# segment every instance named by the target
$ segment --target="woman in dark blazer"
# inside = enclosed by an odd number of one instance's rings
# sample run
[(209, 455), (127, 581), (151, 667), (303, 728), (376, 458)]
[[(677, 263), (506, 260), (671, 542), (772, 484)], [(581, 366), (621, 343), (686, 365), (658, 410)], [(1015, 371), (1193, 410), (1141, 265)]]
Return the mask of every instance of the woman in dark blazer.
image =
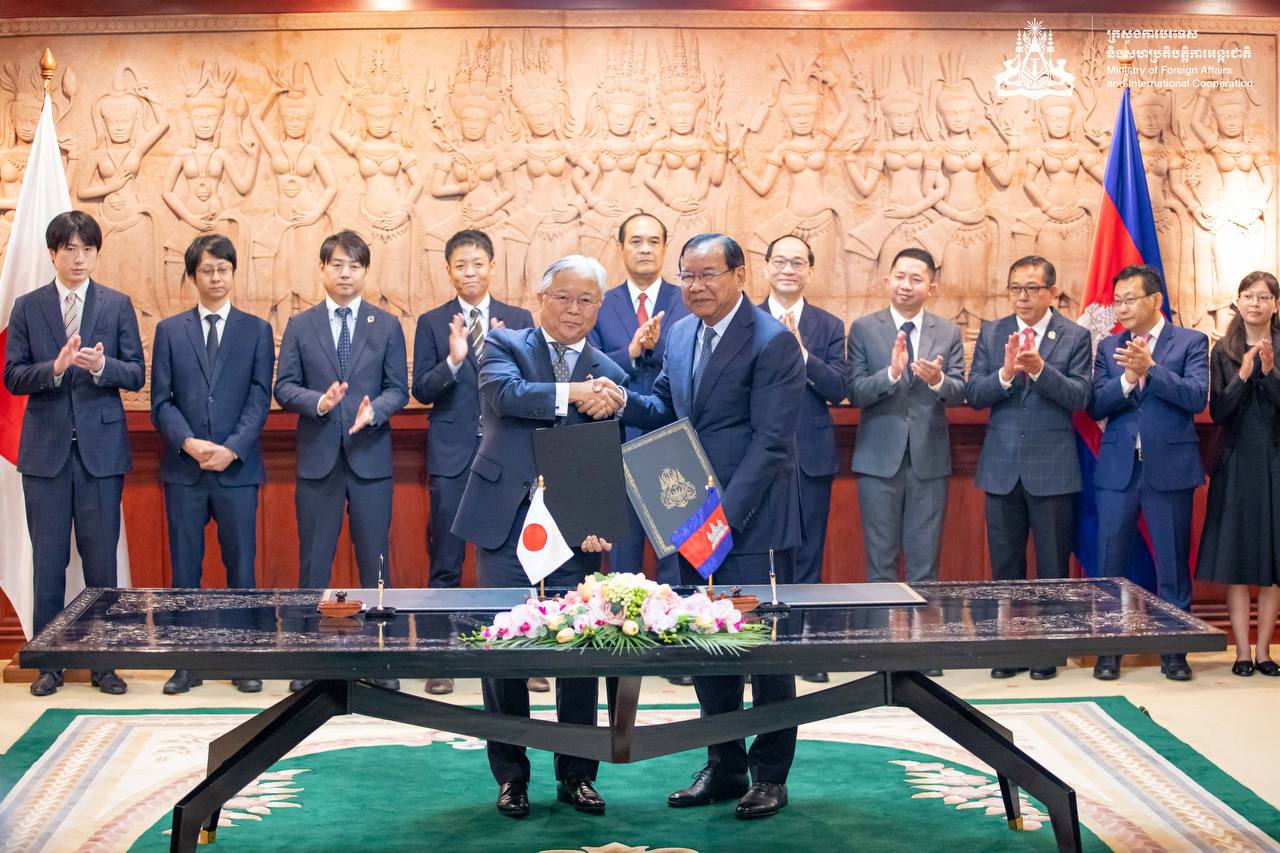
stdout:
[[(1218, 441), (1210, 465), (1210, 481), (1205, 525), (1200, 542), (1196, 575), (1199, 580), (1228, 584), (1227, 602), (1238, 657), (1231, 671), (1237, 676), (1250, 676), (1256, 671), (1269, 676), (1280, 676), (1280, 667), (1270, 658), (1269, 647), (1280, 609), (1280, 373), (1276, 370), (1275, 354), (1280, 345), (1280, 321), (1277, 317), (1280, 287), (1274, 275), (1256, 270), (1245, 277), (1239, 286), (1236, 303), (1237, 313), (1211, 355), (1210, 414), (1219, 427)], [(1259, 586), (1256, 659), (1249, 654), (1250, 586)]]

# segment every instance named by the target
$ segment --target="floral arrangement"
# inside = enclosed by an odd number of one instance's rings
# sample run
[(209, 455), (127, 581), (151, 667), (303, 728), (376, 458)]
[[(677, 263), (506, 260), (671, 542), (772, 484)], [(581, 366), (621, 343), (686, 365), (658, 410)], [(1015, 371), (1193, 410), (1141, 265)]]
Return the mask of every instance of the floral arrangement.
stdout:
[(681, 597), (669, 585), (655, 583), (641, 574), (617, 573), (606, 575), (597, 573), (587, 578), (566, 596), (540, 600), (532, 596), (523, 604), (496, 615), (493, 624), (461, 637), (464, 642), (498, 648), (534, 647), (564, 649), (603, 649), (619, 652), (634, 652), (666, 645), (694, 646), (713, 653), (736, 653), (769, 640), (769, 629), (766, 625), (745, 623), (742, 615), (728, 598), (712, 599), (704, 591)]

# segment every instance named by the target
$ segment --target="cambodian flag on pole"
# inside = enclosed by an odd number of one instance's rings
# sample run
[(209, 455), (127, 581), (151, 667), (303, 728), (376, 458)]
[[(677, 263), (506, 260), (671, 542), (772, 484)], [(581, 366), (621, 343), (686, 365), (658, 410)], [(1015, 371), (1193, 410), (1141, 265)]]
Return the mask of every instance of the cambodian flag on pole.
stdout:
[[(1124, 89), (1104, 175), (1104, 185), (1079, 322), (1090, 331), (1095, 355), (1099, 341), (1120, 328), (1113, 309), (1113, 278), (1125, 265), (1146, 264), (1163, 272), (1153, 213), (1128, 88)], [(1102, 428), (1084, 412), (1077, 412), (1074, 419), (1077, 432), (1077, 446), (1084, 484), (1077, 500), (1076, 524), (1073, 551), (1088, 576), (1096, 576), (1100, 568), (1098, 561), (1098, 522), (1093, 483)], [(1128, 578), (1151, 590), (1155, 588), (1154, 560), (1149, 535), (1142, 519), (1133, 534), (1141, 539), (1142, 547), (1134, 547), (1134, 563), (1130, 567)], [(1169, 320), (1168, 288), (1163, 289), (1163, 311)]]
[(708, 496), (702, 505), (687, 522), (671, 535), (671, 542), (703, 578), (709, 578), (722, 563), (732, 548), (732, 537), (718, 492), (714, 486), (708, 486)]

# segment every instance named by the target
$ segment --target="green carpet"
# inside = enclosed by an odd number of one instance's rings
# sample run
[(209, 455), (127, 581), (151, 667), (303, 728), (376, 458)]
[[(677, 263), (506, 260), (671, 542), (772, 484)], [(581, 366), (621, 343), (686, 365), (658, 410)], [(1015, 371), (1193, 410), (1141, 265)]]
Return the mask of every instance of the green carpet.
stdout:
[[(775, 818), (750, 823), (734, 819), (732, 802), (677, 811), (664, 805), (667, 792), (683, 786), (703, 761), (703, 749), (631, 765), (602, 765), (597, 786), (609, 804), (606, 817), (585, 816), (556, 801), (549, 754), (532, 751), (531, 815), (521, 822), (502, 818), (493, 810), (494, 786), (483, 750), (442, 740), (419, 746), (392, 745), (334, 749), (293, 756), (278, 763), (261, 789), (235, 802), (240, 816), (219, 831), (216, 851), (530, 851), (578, 851), (615, 844), (614, 850), (756, 851), (860, 850), (1047, 851), (1057, 849), (1046, 817), (1041, 828), (1014, 834), (981, 803), (957, 806), (965, 795), (943, 801), (940, 794), (909, 785), (907, 761), (967, 774), (967, 786), (995, 782), (989, 773), (926, 753), (861, 743), (806, 739), (802, 732), (790, 784), (791, 805)], [(1076, 700), (1095, 704), (1117, 725), (1150, 747), (1207, 793), (1272, 839), (1280, 839), (1280, 813), (1121, 698)], [(0, 761), (0, 797), (12, 793), (22, 777), (78, 718), (127, 716), (120, 711), (47, 711)], [(130, 838), (132, 851), (167, 851), (169, 815), (161, 812), (149, 827)], [(1082, 807), (1084, 849), (1110, 850), (1089, 827)], [(993, 714), (1003, 705), (1070, 706), (1071, 702), (1039, 702), (986, 703)], [(241, 713), (233, 708), (173, 715)], [(0, 822), (15, 802), (0, 802)], [(137, 711), (136, 715), (165, 715), (164, 711)], [(51, 837), (42, 849), (60, 849)], [(7, 848), (0, 830), (0, 851)]]

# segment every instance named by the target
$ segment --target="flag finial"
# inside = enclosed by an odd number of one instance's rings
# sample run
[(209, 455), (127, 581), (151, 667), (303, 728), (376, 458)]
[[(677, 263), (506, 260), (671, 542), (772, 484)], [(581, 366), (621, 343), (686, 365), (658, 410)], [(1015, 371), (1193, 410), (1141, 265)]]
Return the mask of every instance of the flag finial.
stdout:
[(538, 489), (544, 489), (545, 487), (544, 477), (541, 475), (539, 475), (537, 485)]
[(1120, 63), (1122, 82), (1122, 86), (1126, 89), (1130, 88), (1130, 79), (1133, 72), (1135, 57), (1134, 53), (1128, 49), (1128, 41), (1126, 40), (1121, 51), (1117, 52), (1116, 57)]
[(46, 48), (43, 53), (39, 63), (41, 76), (47, 93), (51, 93), (52, 82), (57, 68), (57, 63), (50, 49)]

